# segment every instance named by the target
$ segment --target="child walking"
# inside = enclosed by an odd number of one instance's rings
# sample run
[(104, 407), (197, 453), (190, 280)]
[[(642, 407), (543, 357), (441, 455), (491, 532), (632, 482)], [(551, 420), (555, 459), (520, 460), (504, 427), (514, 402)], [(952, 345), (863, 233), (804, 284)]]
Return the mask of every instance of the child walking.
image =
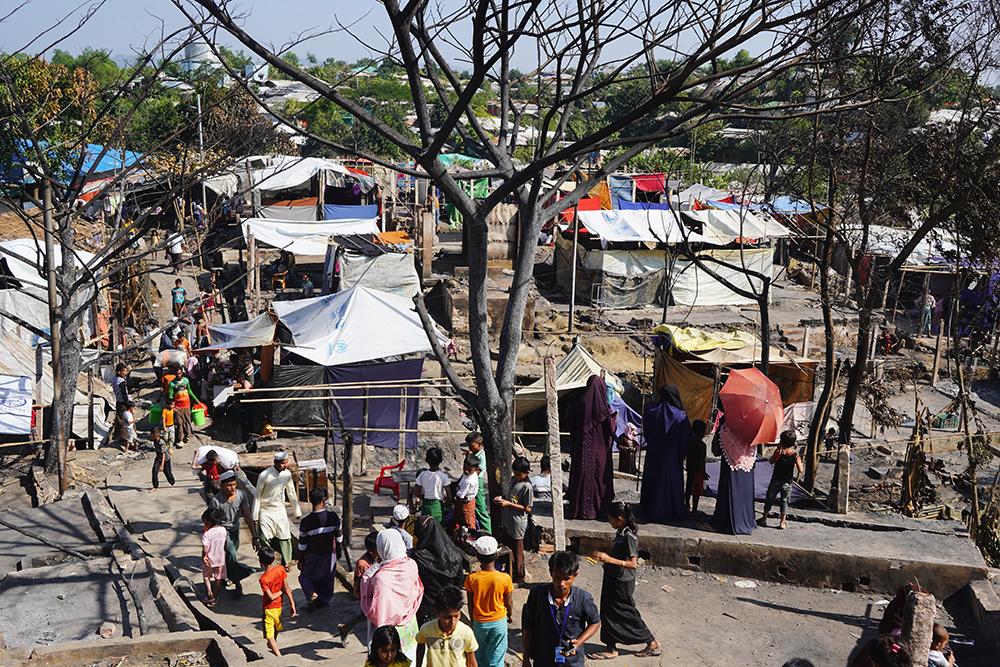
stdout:
[(138, 448), (138, 438), (135, 426), (134, 407), (134, 403), (129, 401), (125, 404), (125, 408), (121, 413), (123, 432), (123, 449), (125, 453)]
[(457, 486), (454, 508), (455, 520), (457, 525), (467, 527), (470, 531), (475, 529), (477, 516), (476, 508), (477, 496), (479, 488), (479, 460), (476, 456), (470, 455), (464, 460), (463, 473)]
[(476, 652), (478, 648), (477, 640), (471, 628), (460, 620), (463, 603), (462, 591), (454, 586), (447, 586), (441, 592), (436, 607), (439, 616), (421, 626), (416, 636), (417, 648), (417, 667), (477, 667)]
[(533, 497), (533, 488), (529, 479), (530, 463), (525, 457), (517, 457), (512, 464), (513, 476), (511, 481), (510, 500), (497, 496), (493, 502), (505, 510), (505, 528), (512, 541), (511, 545), (513, 560), (512, 575), (515, 582), (523, 584), (525, 575), (524, 560), (524, 539), (527, 532)]
[(781, 433), (778, 448), (770, 459), (773, 466), (772, 477), (767, 489), (762, 519), (757, 522), (761, 526), (766, 526), (772, 504), (778, 503), (780, 511), (779, 529), (785, 529), (788, 504), (792, 483), (796, 473), (801, 474), (804, 467), (796, 447), (796, 436), (794, 431), (788, 430)]
[[(366, 551), (355, 563), (355, 568), (353, 574), (353, 597), (359, 601), (361, 597), (361, 580), (365, 573), (378, 562), (377, 539), (378, 532), (372, 531), (366, 535), (364, 542)], [(347, 637), (354, 627), (366, 619), (364, 613), (359, 612), (346, 623), (338, 624), (338, 631), (342, 645), (346, 643)], [(397, 648), (399, 643), (397, 635)]]
[(258, 553), (259, 562), (264, 571), (259, 580), (262, 592), (263, 614), (263, 635), (272, 653), (276, 656), (282, 656), (277, 641), (277, 636), (283, 629), (281, 618), (283, 597), (287, 597), (289, 601), (293, 618), (297, 616), (297, 610), (287, 578), (287, 570), (283, 565), (275, 562), (275, 552), (269, 548), (264, 547)]
[(172, 400), (167, 400), (161, 412), (161, 424), (163, 428), (163, 439), (166, 446), (172, 448), (176, 446), (180, 447), (180, 444), (176, 442), (176, 434), (174, 405)]
[(416, 479), (417, 494), (421, 499), (421, 515), (431, 515), (439, 524), (443, 521), (443, 504), (448, 495), (448, 491), (451, 481), (448, 475), (439, 469), (443, 459), (443, 451), (437, 447), (431, 447), (427, 452), (425, 459), (430, 469), (419, 472)]
[(203, 575), (206, 591), (206, 604), (210, 607), (215, 606), (220, 588), (227, 577), (225, 554), (225, 547), (227, 536), (225, 528), (221, 525), (224, 519), (221, 509), (207, 509), (202, 515), (203, 526), (202, 541), (203, 548), (202, 563)]
[(155, 456), (152, 469), (152, 490), (159, 489), (159, 475), (162, 472), (171, 486), (175, 485), (175, 480), (172, 470), (171, 457), (172, 453), (171, 448), (162, 437), (162, 430), (160, 426), (154, 426), (151, 432), (151, 438), (155, 453)]
[(186, 303), (186, 291), (182, 284), (182, 280), (178, 278), (175, 281), (175, 287), (171, 289), (172, 305), (172, 312), (175, 317), (179, 317), (182, 315), (184, 307)]
[(378, 627), (372, 635), (368, 657), (363, 667), (409, 667), (411, 662), (400, 649), (401, 643), (397, 629), (389, 625)]
[(468, 574), (463, 588), (467, 593), (468, 603), (473, 632), (479, 647), (476, 651), (476, 662), (481, 667), (503, 667), (508, 644), (508, 625), (512, 622), (513, 608), (513, 581), (508, 574), (497, 571), (495, 564), (498, 553), (498, 541), (491, 536), (480, 536), (474, 544), (481, 570)]

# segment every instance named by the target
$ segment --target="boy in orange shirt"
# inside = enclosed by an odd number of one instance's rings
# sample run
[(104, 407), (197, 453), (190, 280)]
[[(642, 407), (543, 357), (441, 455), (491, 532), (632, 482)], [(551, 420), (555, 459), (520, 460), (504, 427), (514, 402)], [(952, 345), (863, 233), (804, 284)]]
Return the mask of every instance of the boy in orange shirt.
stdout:
[(508, 624), (512, 621), (513, 605), (513, 582), (508, 574), (497, 571), (495, 564), (499, 544), (493, 536), (481, 536), (474, 543), (481, 569), (467, 576), (464, 587), (467, 593), (472, 629), (477, 641), (476, 660), (479, 667), (503, 667), (508, 641)]
[(282, 656), (276, 640), (277, 636), (283, 629), (281, 621), (282, 605), (282, 597), (286, 595), (290, 603), (292, 617), (297, 616), (296, 605), (287, 578), (287, 571), (283, 565), (275, 563), (275, 552), (265, 546), (258, 553), (260, 565), (265, 570), (259, 580), (262, 591), (263, 613), (263, 634), (272, 653), (276, 656)]

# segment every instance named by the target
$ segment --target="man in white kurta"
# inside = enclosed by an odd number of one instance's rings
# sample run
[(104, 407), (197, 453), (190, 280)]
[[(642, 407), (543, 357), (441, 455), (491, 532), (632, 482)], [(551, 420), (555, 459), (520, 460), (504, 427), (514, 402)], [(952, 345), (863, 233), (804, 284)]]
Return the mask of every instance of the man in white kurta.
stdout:
[(291, 503), (296, 519), (300, 518), (302, 513), (296, 494), (291, 472), (287, 468), (287, 452), (275, 452), (273, 467), (269, 467), (260, 474), (256, 486), (256, 496), (253, 506), (253, 518), (258, 528), (258, 533), (261, 543), (269, 545), (275, 552), (280, 552), (283, 564), (288, 567), (292, 560), (292, 543), (289, 519), (284, 503), (286, 498)]

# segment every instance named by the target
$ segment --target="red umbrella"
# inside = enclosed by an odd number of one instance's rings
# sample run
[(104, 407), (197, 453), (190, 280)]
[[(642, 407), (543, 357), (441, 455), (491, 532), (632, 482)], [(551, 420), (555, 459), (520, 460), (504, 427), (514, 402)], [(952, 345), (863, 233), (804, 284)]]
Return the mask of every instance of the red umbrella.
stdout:
[(748, 445), (775, 442), (783, 421), (783, 408), (779, 388), (757, 368), (730, 370), (727, 381), (718, 394), (723, 405), (727, 427)]

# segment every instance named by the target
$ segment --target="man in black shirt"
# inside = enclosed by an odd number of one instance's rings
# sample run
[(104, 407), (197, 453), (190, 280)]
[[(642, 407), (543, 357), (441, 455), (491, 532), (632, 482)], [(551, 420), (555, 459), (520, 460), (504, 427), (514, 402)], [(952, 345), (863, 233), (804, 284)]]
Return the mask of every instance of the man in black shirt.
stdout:
[(524, 652), (524, 667), (548, 667), (556, 665), (581, 666), (585, 664), (585, 652), (582, 646), (600, 629), (600, 614), (590, 593), (573, 586), (579, 571), (579, 560), (576, 554), (564, 551), (553, 554), (549, 561), (551, 584), (535, 587), (530, 593), (522, 611), (522, 625)]
[(341, 534), (341, 520), (335, 512), (326, 509), (327, 490), (316, 486), (309, 494), (313, 512), (300, 522), (298, 557), (300, 568), (299, 582), (307, 601), (307, 611), (327, 606), (332, 598), (336, 563), (336, 546)]

